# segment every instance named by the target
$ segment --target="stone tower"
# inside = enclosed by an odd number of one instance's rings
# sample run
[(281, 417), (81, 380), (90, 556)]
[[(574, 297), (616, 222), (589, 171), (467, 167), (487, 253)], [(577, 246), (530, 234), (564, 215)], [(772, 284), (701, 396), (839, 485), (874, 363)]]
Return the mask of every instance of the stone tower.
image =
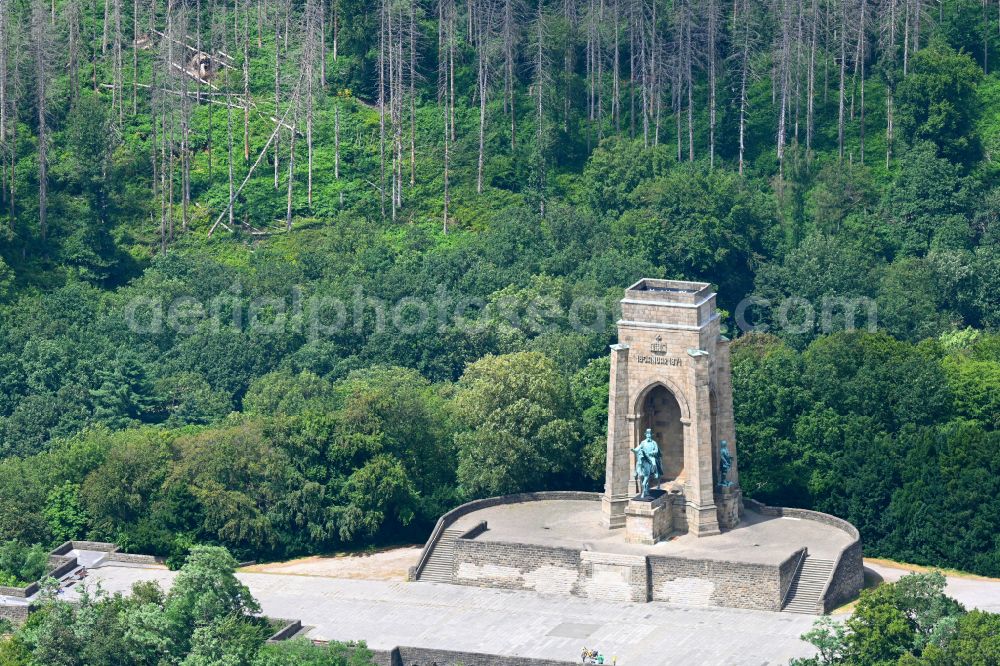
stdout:
[[(610, 528), (626, 527), (628, 541), (653, 543), (676, 531), (707, 537), (739, 523), (742, 511), (733, 416), (729, 340), (721, 335), (715, 294), (707, 283), (651, 279), (643, 279), (626, 290), (618, 330), (618, 344), (611, 346), (611, 360), (606, 478), (602, 507), (604, 524)], [(632, 450), (642, 440), (648, 427), (661, 450), (663, 473), (660, 486), (665, 492), (654, 501), (639, 502), (633, 474), (634, 464)], [(726, 439), (733, 462), (727, 479), (719, 479), (720, 443)]]

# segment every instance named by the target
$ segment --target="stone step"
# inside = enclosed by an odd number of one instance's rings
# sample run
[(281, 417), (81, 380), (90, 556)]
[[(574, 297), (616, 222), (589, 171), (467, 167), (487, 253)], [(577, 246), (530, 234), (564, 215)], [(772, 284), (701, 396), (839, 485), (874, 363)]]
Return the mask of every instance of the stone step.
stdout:
[(435, 582), (450, 582), (452, 578), (452, 570), (454, 554), (454, 541), (467, 530), (463, 528), (453, 528), (444, 530), (435, 544), (427, 561), (420, 575), (419, 580)]
[(834, 561), (806, 556), (792, 580), (782, 611), (799, 613), (816, 614), (822, 594), (833, 572)]

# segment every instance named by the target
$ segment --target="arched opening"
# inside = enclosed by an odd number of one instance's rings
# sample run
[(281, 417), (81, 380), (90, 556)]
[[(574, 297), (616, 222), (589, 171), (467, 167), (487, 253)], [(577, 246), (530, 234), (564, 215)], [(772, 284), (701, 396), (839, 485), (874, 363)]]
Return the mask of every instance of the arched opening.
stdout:
[(661, 385), (657, 385), (648, 392), (642, 404), (641, 433), (647, 428), (653, 430), (653, 437), (658, 443), (660, 448), (664, 475), (661, 481), (665, 483), (671, 481), (684, 481), (684, 447), (683, 426), (681, 422), (681, 411), (678, 401), (670, 391)]

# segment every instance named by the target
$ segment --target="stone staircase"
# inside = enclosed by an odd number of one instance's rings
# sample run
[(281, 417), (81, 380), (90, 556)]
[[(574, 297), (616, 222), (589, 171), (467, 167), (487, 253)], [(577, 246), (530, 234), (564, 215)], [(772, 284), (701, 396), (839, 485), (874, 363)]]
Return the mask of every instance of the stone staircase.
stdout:
[(423, 581), (440, 582), (448, 583), (452, 582), (453, 559), (455, 540), (467, 529), (445, 529), (435, 544), (428, 560), (420, 574), (419, 580)]
[(782, 611), (800, 613), (817, 614), (821, 595), (833, 572), (834, 562), (830, 560), (819, 559), (811, 556), (806, 556), (801, 566), (793, 579)]

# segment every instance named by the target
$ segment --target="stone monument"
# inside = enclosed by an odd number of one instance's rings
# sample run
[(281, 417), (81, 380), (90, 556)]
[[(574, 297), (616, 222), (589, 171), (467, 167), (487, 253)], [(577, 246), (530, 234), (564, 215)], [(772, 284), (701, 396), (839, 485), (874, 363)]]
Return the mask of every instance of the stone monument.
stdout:
[[(602, 503), (602, 521), (610, 529), (626, 527), (626, 540), (635, 543), (654, 543), (677, 531), (705, 537), (738, 525), (743, 509), (739, 481), (733, 416), (729, 340), (721, 336), (715, 294), (708, 283), (652, 279), (643, 279), (626, 290), (618, 330), (618, 344), (611, 346), (611, 355), (606, 480)], [(662, 473), (656, 479), (666, 490), (654, 495), (633, 491), (634, 455), (643, 449), (644, 435), (658, 443)]]

